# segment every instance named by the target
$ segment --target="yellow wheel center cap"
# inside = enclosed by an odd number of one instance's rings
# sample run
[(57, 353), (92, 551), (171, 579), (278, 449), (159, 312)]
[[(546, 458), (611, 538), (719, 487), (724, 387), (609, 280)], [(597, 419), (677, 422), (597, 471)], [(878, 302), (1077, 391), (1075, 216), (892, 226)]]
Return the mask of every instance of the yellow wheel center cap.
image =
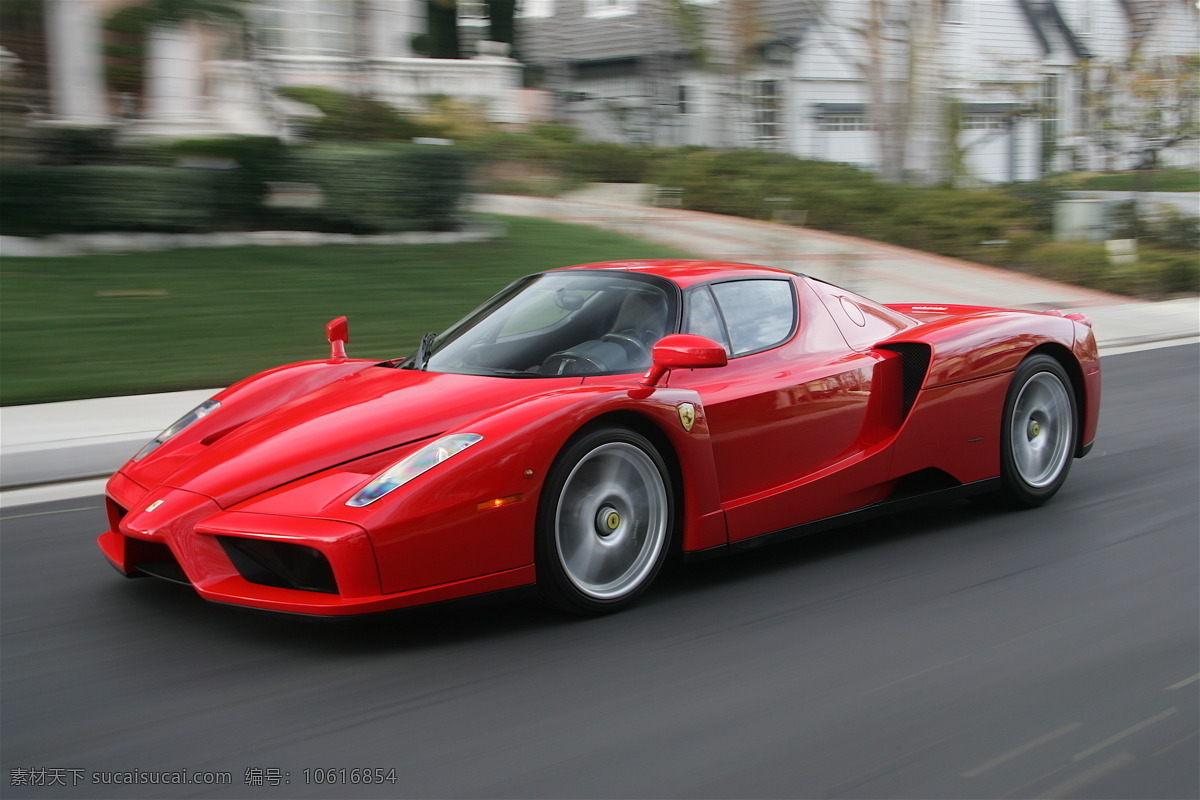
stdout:
[(1037, 437), (1040, 433), (1040, 424), (1036, 421), (1031, 423), (1030, 429), (1031, 437)]
[(620, 526), (620, 515), (614, 511), (608, 514), (605, 521), (607, 526), (610, 531), (614, 531)]

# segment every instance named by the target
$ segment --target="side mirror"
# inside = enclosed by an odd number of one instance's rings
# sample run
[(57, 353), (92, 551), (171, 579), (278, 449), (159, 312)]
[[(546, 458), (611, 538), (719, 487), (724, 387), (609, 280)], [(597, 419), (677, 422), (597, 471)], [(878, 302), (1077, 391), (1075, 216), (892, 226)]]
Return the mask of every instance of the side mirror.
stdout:
[(655, 387), (665, 374), (673, 369), (688, 369), (722, 367), (727, 364), (728, 358), (724, 347), (715, 341), (705, 337), (691, 334), (672, 334), (662, 339), (652, 347), (652, 366), (639, 382), (647, 386)]
[(330, 321), (326, 327), (326, 336), (331, 345), (331, 358), (347, 358), (345, 344), (349, 341), (348, 320), (344, 315)]

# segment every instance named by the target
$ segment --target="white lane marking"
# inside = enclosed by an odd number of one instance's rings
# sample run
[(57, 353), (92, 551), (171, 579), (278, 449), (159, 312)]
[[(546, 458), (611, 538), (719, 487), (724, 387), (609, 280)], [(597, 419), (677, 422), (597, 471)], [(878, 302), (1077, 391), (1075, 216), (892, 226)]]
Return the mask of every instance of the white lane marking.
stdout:
[(885, 684), (866, 691), (862, 692), (863, 696), (869, 695), (931, 672), (965, 659), (969, 656), (962, 656), (953, 660), (941, 663), (897, 679)]
[(1134, 762), (1137, 758), (1132, 754), (1124, 751), (1059, 784), (1038, 795), (1039, 800), (1057, 800), (1074, 796), (1083, 788), (1117, 770)]
[(1080, 761), (1113, 744), (1176, 713), (1177, 707), (1172, 707), (1155, 715), (1127, 728), (1089, 748), (1082, 751), (1073, 756), (1072, 761)]
[(1179, 689), (1196, 682), (1200, 679), (1200, 673), (1197, 673), (1166, 688), (1167, 691), (1171, 691)]
[(75, 512), (96, 510), (102, 508), (102, 506), (97, 505), (95, 506), (79, 507), (39, 512), (34, 513), (20, 514), (0, 517), (0, 521), (4, 521), (49, 515)]
[(1200, 735), (1200, 729), (1197, 729), (1167, 746), (1152, 754), (1152, 757), (1156, 757), (1165, 753), (1185, 742)]
[(986, 762), (970, 770), (960, 773), (963, 778), (972, 778), (1003, 764), (1057, 738), (1082, 727), (1082, 723), (1073, 722), (1061, 728), (1030, 741), (1016, 748)]

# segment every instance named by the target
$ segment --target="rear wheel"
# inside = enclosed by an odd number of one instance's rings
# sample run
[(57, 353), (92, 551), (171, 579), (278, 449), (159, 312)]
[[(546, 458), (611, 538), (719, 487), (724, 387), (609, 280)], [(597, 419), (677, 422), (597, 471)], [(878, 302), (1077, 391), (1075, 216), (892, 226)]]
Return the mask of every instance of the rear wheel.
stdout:
[(673, 492), (667, 467), (654, 445), (638, 432), (622, 428), (602, 428), (588, 432), (569, 443), (552, 468), (539, 510), (536, 538), (537, 580), (542, 599), (554, 606), (579, 613), (596, 614), (612, 612), (628, 605), (650, 585), (662, 564), (669, 547), (674, 520)]
[(1002, 429), (1001, 497), (1007, 504), (1019, 507), (1031, 507), (1043, 504), (1058, 491), (1065, 481), (1073, 458), (1077, 436), (1077, 415), (1074, 395), (1069, 378), (1060, 364), (1048, 355), (1036, 354), (1025, 359), (1015, 372), (1006, 397)]

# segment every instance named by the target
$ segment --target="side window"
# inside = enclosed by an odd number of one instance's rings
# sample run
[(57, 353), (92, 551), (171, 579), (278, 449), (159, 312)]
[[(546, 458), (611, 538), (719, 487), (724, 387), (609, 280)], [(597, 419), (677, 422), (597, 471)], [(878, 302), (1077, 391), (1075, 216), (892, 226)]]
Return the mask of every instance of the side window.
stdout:
[(728, 354), (731, 350), (724, 324), (710, 290), (707, 286), (699, 286), (687, 294), (687, 311), (684, 332), (709, 338), (723, 345)]
[(790, 281), (770, 279), (753, 279), (713, 284), (712, 289), (729, 333), (731, 347), (730, 354), (735, 356), (772, 347), (785, 341), (795, 328), (796, 307)]

